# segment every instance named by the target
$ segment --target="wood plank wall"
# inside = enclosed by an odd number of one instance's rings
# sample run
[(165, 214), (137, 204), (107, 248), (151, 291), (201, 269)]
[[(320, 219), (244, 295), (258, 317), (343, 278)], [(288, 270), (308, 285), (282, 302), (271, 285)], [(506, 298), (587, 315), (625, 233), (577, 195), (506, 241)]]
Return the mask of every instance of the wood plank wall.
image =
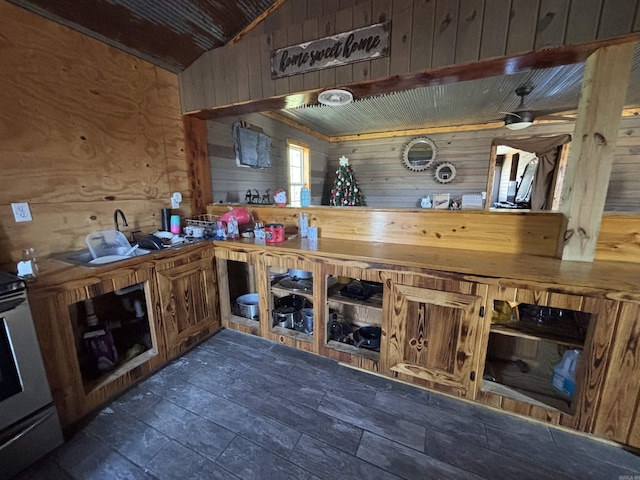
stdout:
[[(252, 114), (241, 117), (226, 118), (216, 121), (208, 120), (208, 145), (214, 202), (244, 202), (247, 189), (259, 189), (261, 196), (268, 187), (272, 196), (277, 188), (288, 189), (288, 171), (286, 147), (288, 138), (302, 143), (310, 147), (311, 183), (312, 204), (320, 204), (324, 195), (327, 175), (327, 158), (329, 143), (259, 114)], [(252, 169), (236, 165), (232, 134), (232, 124), (239, 120), (243, 120), (254, 126), (258, 127), (271, 137), (271, 168), (263, 169)]]
[[(556, 46), (576, 44), (628, 34), (640, 30), (637, 8), (638, 0), (595, 0), (586, 2), (582, 0), (365, 0), (287, 0), (237, 43), (207, 52), (180, 74), (182, 111), (191, 112), (265, 98), (383, 78), (444, 66), (524, 53)], [(271, 50), (319, 38), (389, 19), (393, 21), (390, 57), (276, 80), (271, 79), (270, 55)]]
[[(457, 176), (451, 183), (441, 184), (434, 180), (433, 167), (421, 172), (413, 172), (404, 167), (401, 158), (404, 147), (414, 136), (330, 143), (329, 154), (331, 171), (333, 161), (343, 155), (348, 157), (365, 194), (368, 206), (379, 208), (410, 208), (419, 206), (421, 196), (442, 192), (451, 194), (451, 198), (460, 197), (462, 193), (486, 190), (492, 139), (497, 138), (511, 138), (568, 133), (573, 133), (573, 122), (539, 124), (532, 126), (524, 132), (514, 132), (503, 128), (427, 135), (435, 142), (437, 149), (436, 163), (444, 161), (450, 162), (457, 168)], [(640, 118), (630, 117), (622, 120), (618, 138), (606, 206), (606, 211), (633, 212), (640, 213), (640, 203), (638, 199), (640, 182)]]
[[(85, 238), (91, 231), (113, 228), (113, 212), (122, 208), (132, 228), (149, 231), (159, 226), (159, 209), (168, 206), (171, 191), (181, 191), (184, 198), (182, 214), (189, 215), (190, 202), (183, 129), (176, 75), (109, 47), (95, 40), (5, 2), (0, 2), (0, 141), (0, 268), (14, 270), (22, 248), (33, 245), (43, 255), (85, 247)], [(11, 202), (29, 202), (34, 221), (26, 223), (14, 223)]]
[[(236, 118), (208, 122), (210, 162), (213, 181), (214, 201), (232, 202), (243, 201), (247, 188), (263, 188), (286, 184), (286, 169), (277, 173), (275, 169), (284, 168), (277, 148), (288, 136), (310, 144), (312, 152), (312, 205), (328, 204), (328, 191), (331, 187), (341, 155), (348, 156), (367, 198), (368, 206), (378, 208), (413, 208), (418, 206), (422, 196), (441, 192), (450, 193), (452, 198), (460, 197), (464, 192), (486, 191), (491, 145), (493, 138), (514, 138), (526, 136), (572, 133), (574, 126), (572, 122), (537, 124), (522, 132), (513, 132), (503, 128), (498, 129), (434, 134), (429, 136), (436, 144), (438, 152), (436, 162), (449, 161), (456, 167), (458, 174), (453, 182), (443, 185), (435, 181), (432, 168), (422, 172), (411, 172), (403, 165), (401, 158), (404, 147), (415, 136), (405, 136), (373, 140), (360, 140), (331, 143), (323, 141), (257, 114), (242, 117), (262, 127), (274, 138), (274, 171), (253, 171), (235, 166), (230, 126)], [(638, 197), (640, 188), (640, 117), (629, 117), (622, 120), (617, 143), (606, 206), (608, 212), (640, 212)]]

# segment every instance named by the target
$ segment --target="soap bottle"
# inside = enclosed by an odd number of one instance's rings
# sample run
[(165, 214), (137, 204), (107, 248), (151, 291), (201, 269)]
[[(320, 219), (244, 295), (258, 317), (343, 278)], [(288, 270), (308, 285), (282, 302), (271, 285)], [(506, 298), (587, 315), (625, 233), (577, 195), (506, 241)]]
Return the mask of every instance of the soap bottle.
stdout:
[(310, 191), (306, 184), (305, 184), (301, 190), (300, 197), (300, 203), (302, 207), (309, 207), (310, 205)]

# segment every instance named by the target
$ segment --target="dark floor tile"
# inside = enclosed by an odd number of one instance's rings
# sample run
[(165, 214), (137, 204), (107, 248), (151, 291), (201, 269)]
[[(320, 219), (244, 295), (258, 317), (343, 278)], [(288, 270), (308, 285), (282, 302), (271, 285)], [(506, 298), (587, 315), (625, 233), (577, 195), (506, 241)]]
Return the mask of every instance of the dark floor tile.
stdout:
[(274, 420), (221, 397), (217, 397), (205, 405), (202, 405), (198, 413), (206, 418), (231, 431), (250, 439), (257, 444), (277, 454), (287, 457), (294, 447), (302, 433)]
[(251, 384), (253, 388), (258, 389), (271, 395), (275, 394), (286, 398), (290, 401), (293, 401), (314, 408), (318, 406), (324, 395), (324, 391), (298, 382), (293, 381), (283, 376), (269, 372), (252, 370), (244, 373), (242, 377), (243, 382)]
[(399, 417), (414, 423), (445, 432), (457, 433), (460, 437), (464, 437), (465, 441), (471, 441), (486, 446), (486, 440), (485, 425), (480, 422), (421, 403), (384, 392), (378, 392), (371, 407)]
[(123, 411), (114, 410), (108, 406), (100, 412), (86, 427), (86, 431), (99, 438), (106, 444), (136, 464), (142, 467), (171, 441), (163, 434)]
[(584, 454), (554, 447), (547, 442), (540, 442), (521, 435), (515, 435), (495, 427), (487, 426), (487, 435), (490, 449), (520, 460), (542, 464), (547, 468), (574, 478), (581, 478), (602, 479), (615, 474), (616, 478), (620, 476), (628, 476), (632, 477), (640, 472), (627, 469), (622, 465), (614, 466), (610, 463), (606, 463), (600, 460), (596, 460)]
[(433, 406), (449, 412), (464, 416), (473, 420), (482, 421), (485, 414), (489, 408), (480, 404), (475, 404), (465, 400), (457, 398), (434, 392), (430, 392), (429, 404)]
[(224, 355), (200, 346), (185, 354), (185, 358), (201, 367), (220, 372), (228, 375), (235, 376), (243, 374), (246, 370), (249, 367), (243, 363)]
[(321, 403), (317, 410), (328, 415), (342, 420), (356, 426), (421, 451), (423, 450), (425, 437), (425, 427), (421, 426), (385, 412), (367, 407), (340, 397), (328, 394)]
[(256, 387), (244, 381), (244, 376), (240, 377), (236, 376), (232, 377), (207, 368), (197, 368), (190, 376), (186, 378), (188, 382), (212, 393), (250, 408), (257, 409), (263, 402), (269, 398), (269, 392), (262, 388)]
[(153, 409), (154, 405), (160, 401), (162, 397), (142, 387), (139, 386), (132, 389), (128, 392), (114, 401), (114, 405), (135, 417), (138, 417)]
[(409, 480), (415, 479), (420, 480), (428, 478), (439, 479), (451, 478), (456, 479), (480, 480), (482, 478), (472, 473), (439, 460), (369, 432), (365, 431), (357, 453), (358, 457), (396, 475)]
[(256, 349), (246, 346), (240, 345), (236, 343), (229, 342), (223, 339), (216, 338), (215, 342), (203, 344), (203, 347), (215, 353), (226, 356), (232, 359), (243, 362), (249, 365), (258, 362), (260, 363), (269, 350), (260, 349)]
[(235, 434), (212, 422), (200, 416), (166, 400), (162, 400), (140, 419), (168, 437), (182, 444), (192, 450), (214, 461), (234, 438)]
[(362, 429), (336, 418), (327, 415), (302, 405), (292, 402), (287, 397), (273, 396), (271, 400), (264, 403), (260, 408), (260, 412), (267, 416), (275, 419), (291, 427), (321, 440), (347, 453), (355, 454), (362, 434)]
[(215, 400), (219, 397), (212, 393), (183, 380), (173, 382), (170, 388), (160, 389), (156, 391), (165, 398), (177, 404), (186, 409), (196, 413), (200, 413), (204, 406), (208, 405), (208, 403)]
[(455, 466), (491, 480), (538, 480), (543, 479), (550, 480), (575, 478), (544, 468), (544, 464), (537, 464), (508, 457), (508, 451), (502, 452), (495, 452), (486, 447), (471, 443), (465, 442), (463, 438), (433, 430), (428, 430), (425, 450), (426, 454), (441, 461)]
[(244, 480), (284, 480), (288, 479), (295, 480), (313, 480), (319, 478), (306, 470), (299, 467), (281, 457), (242, 437), (237, 437), (218, 459), (217, 463), (228, 470), (233, 472)]
[(95, 448), (92, 448), (80, 462), (69, 466), (63, 466), (64, 470), (76, 479), (83, 480), (152, 480), (153, 477), (146, 472), (143, 468), (137, 466), (122, 455), (103, 443)]
[(279, 344), (274, 344), (271, 349), (272, 354), (288, 358), (302, 366), (309, 366), (329, 372), (336, 371), (339, 365), (337, 361), (325, 357), (300, 350), (295, 349)]
[(578, 452), (586, 455), (594, 459), (623, 467), (640, 472), (640, 456), (626, 450), (621, 446), (613, 445), (593, 439), (581, 434), (563, 430), (556, 428), (549, 428), (556, 445), (565, 451)]
[[(22, 472), (13, 479), (16, 480), (72, 480), (72, 477), (63, 470), (60, 466), (55, 463), (51, 457), (45, 457)], [(2, 478), (1, 473), (0, 478)]]
[(67, 471), (71, 471), (74, 467), (88, 457), (92, 452), (105, 446), (103, 442), (83, 430), (78, 432), (69, 440), (50, 454), (50, 457), (59, 465)]
[(304, 434), (289, 458), (290, 461), (310, 470), (319, 476), (328, 480), (340, 479), (345, 480), (354, 480), (358, 479), (369, 480), (377, 479), (388, 480), (400, 480), (398, 477), (350, 454)]
[(351, 401), (359, 403), (363, 405), (370, 405), (374, 398), (377, 390), (373, 387), (349, 380), (348, 378), (343, 378), (334, 373), (307, 366), (295, 366), (289, 374), (288, 378), (299, 383), (304, 384), (325, 392), (336, 395)]
[(225, 480), (238, 478), (223, 468), (212, 461), (190, 450), (177, 442), (171, 442), (169, 445), (156, 455), (148, 465), (149, 471), (156, 477), (161, 480)]
[(227, 342), (232, 343), (257, 350), (270, 350), (275, 343), (271, 341), (254, 335), (244, 333), (231, 329), (222, 329), (218, 334), (207, 343), (211, 342), (214, 340), (221, 339)]
[(547, 425), (529, 419), (504, 412), (500, 412), (489, 408), (483, 408), (481, 412), (479, 420), (486, 424), (499, 428), (511, 433), (525, 436), (537, 441), (554, 443)]
[(388, 378), (341, 365), (335, 373), (342, 378), (369, 386), (385, 392), (391, 393), (397, 396), (407, 398), (419, 403), (428, 404), (431, 395), (429, 391)]

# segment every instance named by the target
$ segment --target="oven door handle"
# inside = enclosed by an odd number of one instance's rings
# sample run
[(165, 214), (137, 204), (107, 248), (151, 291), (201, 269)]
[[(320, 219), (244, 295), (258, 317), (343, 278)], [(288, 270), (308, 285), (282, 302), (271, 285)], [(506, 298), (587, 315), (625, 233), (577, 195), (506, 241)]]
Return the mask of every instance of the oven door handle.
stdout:
[(53, 412), (50, 411), (45, 415), (33, 421), (30, 425), (23, 429), (8, 440), (4, 444), (0, 445), (0, 452), (14, 443), (34, 429), (43, 423), (53, 415)]

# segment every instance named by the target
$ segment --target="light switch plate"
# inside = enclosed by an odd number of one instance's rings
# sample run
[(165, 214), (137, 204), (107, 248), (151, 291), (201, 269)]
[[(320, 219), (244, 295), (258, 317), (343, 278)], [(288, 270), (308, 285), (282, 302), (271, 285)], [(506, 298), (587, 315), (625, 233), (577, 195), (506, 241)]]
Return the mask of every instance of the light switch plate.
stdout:
[(13, 203), (11, 204), (14, 216), (16, 222), (27, 222), (32, 221), (32, 217), (28, 203), (24, 202), (25, 203)]

